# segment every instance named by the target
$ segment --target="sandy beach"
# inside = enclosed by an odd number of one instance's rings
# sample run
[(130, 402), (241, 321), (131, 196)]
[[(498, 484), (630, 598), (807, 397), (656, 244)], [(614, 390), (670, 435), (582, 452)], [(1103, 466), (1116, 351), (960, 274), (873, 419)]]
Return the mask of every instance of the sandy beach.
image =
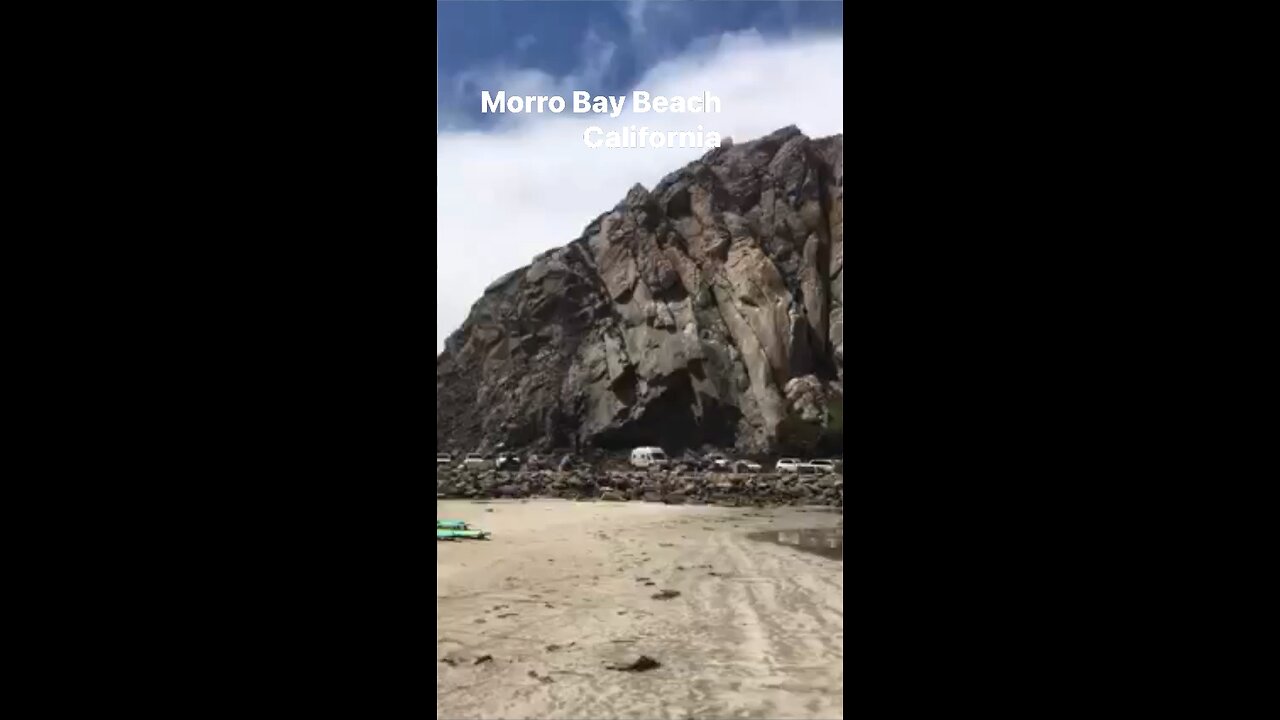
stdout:
[[(437, 718), (843, 718), (843, 567), (838, 548), (821, 533), (778, 532), (838, 528), (844, 516), (817, 508), (742, 508), (553, 500), (437, 501), (437, 519), (461, 519), (495, 534), (490, 541), (437, 542)], [(609, 669), (633, 663), (644, 655), (661, 665), (641, 672)], [(785, 543), (826, 544), (823, 556)]]

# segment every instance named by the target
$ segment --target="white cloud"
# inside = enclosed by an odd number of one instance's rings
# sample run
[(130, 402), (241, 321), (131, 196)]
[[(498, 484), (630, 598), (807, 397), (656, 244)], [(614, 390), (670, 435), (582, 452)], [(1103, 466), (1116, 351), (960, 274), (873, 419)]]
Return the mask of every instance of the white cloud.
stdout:
[[(634, 87), (658, 95), (699, 95), (706, 90), (720, 98), (723, 111), (717, 114), (632, 114), (629, 109), (619, 117), (563, 114), (521, 115), (492, 131), (438, 132), (437, 180), (437, 353), (450, 333), (459, 327), (486, 286), (504, 273), (528, 264), (535, 255), (574, 240), (590, 221), (619, 202), (635, 182), (651, 188), (660, 178), (704, 154), (706, 149), (682, 148), (589, 149), (582, 141), (583, 130), (594, 125), (610, 132), (632, 124), (656, 130), (713, 130), (743, 142), (792, 124), (814, 138), (843, 132), (843, 42), (840, 36), (809, 36), (768, 43), (753, 32), (728, 35), (653, 67)], [(486, 79), (471, 77), (482, 89), (563, 94), (570, 104), (573, 87), (536, 70), (497, 70)], [(593, 48), (605, 66), (612, 50), (605, 42)]]
[(636, 36), (642, 35), (646, 32), (645, 19), (645, 10), (648, 0), (630, 0), (627, 5), (625, 14), (631, 35)]
[(670, 28), (687, 26), (693, 23), (697, 11), (693, 3), (664, 0), (629, 0), (624, 11), (624, 16), (628, 29), (631, 52), (644, 62), (660, 57), (672, 48), (672, 39), (670, 33), (664, 31)]
[(581, 86), (595, 86), (603, 79), (611, 64), (617, 48), (616, 44), (602, 38), (593, 30), (589, 30), (580, 50), (584, 66), (580, 72), (575, 74), (574, 81)]

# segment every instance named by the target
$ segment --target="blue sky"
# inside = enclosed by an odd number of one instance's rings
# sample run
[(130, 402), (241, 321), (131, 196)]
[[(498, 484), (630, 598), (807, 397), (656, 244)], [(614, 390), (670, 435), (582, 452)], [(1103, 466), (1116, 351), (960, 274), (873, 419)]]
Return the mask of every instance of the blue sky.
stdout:
[(716, 40), (726, 33), (750, 31), (767, 40), (815, 31), (842, 32), (843, 3), (821, 0), (781, 2), (712, 0), (678, 1), (635, 0), (628, 2), (550, 0), (507, 2), (492, 0), (453, 0), (437, 3), (439, 110), (442, 130), (491, 125), (493, 117), (479, 113), (479, 92), (495, 74), (516, 69), (544, 73), (547, 79), (575, 78), (574, 88), (597, 94), (619, 95), (631, 90), (645, 72), (664, 60)]
[[(493, 280), (530, 262), (535, 255), (573, 241), (590, 221), (619, 202), (636, 182), (650, 188), (661, 178), (702, 156), (708, 148), (677, 147), (593, 149), (584, 145), (584, 133), (641, 127), (660, 132), (705, 130), (743, 143), (791, 124), (815, 138), (843, 132), (843, 6), (837, 2), (679, 2), (661, 1), (603, 2), (454, 0), (439, 3), (437, 134), (437, 352)], [(638, 113), (631, 106), (619, 116), (565, 113), (485, 115), (480, 112), (481, 91), (570, 97), (576, 89), (599, 95), (623, 95), (639, 89), (668, 97), (713, 94), (722, 102), (718, 113)]]

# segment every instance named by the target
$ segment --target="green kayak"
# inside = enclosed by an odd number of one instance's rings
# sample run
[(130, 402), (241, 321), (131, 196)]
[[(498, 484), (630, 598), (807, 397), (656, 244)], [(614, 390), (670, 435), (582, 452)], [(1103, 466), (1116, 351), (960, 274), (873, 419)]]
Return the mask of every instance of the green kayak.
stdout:
[(464, 530), (468, 528), (468, 524), (464, 521), (458, 520), (437, 520), (437, 529), (445, 529)]
[(491, 533), (480, 530), (469, 529), (465, 530), (437, 529), (437, 539), (442, 540), (465, 539), (487, 539)]

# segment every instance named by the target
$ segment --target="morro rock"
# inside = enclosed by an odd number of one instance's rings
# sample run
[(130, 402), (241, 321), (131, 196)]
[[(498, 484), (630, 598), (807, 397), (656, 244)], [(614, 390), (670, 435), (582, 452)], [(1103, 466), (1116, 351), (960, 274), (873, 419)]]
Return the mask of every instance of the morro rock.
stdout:
[(451, 335), (437, 361), (437, 449), (507, 447), (576, 448), (660, 445), (671, 451), (708, 444), (750, 452), (774, 449), (779, 423), (798, 412), (805, 421), (822, 422), (814, 398), (843, 397), (843, 135), (814, 140), (790, 126), (750, 143), (727, 144), (661, 180), (651, 192), (637, 184), (615, 208), (591, 221), (579, 238), (496, 280), (472, 308), (463, 326)]

